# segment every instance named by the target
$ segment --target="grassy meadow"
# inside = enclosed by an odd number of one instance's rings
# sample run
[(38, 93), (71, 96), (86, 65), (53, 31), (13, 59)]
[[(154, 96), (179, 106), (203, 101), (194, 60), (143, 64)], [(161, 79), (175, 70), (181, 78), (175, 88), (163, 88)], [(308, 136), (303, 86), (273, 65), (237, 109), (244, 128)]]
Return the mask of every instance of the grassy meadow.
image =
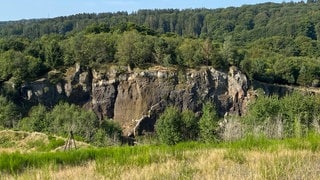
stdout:
[[(186, 142), (171, 146), (163, 145), (140, 145), (132, 147), (126, 146), (111, 147), (105, 148), (82, 147), (77, 150), (73, 150), (64, 152), (58, 151), (0, 151), (0, 167), (1, 179), (320, 179), (320, 136), (316, 134), (310, 134), (304, 138), (295, 138), (279, 140), (274, 140), (261, 137), (247, 137), (241, 140), (232, 142), (214, 143), (208, 144), (196, 142)], [(0, 145), (1, 149), (6, 148)]]

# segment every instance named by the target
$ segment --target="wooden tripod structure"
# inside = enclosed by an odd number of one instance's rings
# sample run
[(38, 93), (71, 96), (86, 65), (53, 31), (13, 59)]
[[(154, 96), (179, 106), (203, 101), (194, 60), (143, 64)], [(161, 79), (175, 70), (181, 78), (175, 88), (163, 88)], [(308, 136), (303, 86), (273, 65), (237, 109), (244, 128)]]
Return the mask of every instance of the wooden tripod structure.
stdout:
[(74, 149), (77, 149), (75, 140), (74, 139), (73, 131), (71, 131), (70, 130), (69, 135), (64, 147), (64, 151), (69, 150), (71, 150), (74, 146)]

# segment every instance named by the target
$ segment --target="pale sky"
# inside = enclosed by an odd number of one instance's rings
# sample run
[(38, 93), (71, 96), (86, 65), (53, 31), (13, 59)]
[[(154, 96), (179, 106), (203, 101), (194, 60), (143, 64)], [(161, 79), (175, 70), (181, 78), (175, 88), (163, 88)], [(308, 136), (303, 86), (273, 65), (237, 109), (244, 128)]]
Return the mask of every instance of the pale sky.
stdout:
[[(238, 7), (245, 4), (254, 4), (268, 2), (282, 3), (283, 2), (291, 2), (288, 0), (226, 0), (157, 0), (153, 1), (141, 0), (0, 0), (0, 21), (40, 18), (51, 18), (59, 16), (64, 16), (82, 13), (91, 13), (112, 12), (123, 11), (132, 12), (141, 9), (152, 9), (175, 8), (179, 9), (194, 8), (222, 8), (231, 6)], [(293, 2), (297, 2), (297, 0), (293, 0)]]

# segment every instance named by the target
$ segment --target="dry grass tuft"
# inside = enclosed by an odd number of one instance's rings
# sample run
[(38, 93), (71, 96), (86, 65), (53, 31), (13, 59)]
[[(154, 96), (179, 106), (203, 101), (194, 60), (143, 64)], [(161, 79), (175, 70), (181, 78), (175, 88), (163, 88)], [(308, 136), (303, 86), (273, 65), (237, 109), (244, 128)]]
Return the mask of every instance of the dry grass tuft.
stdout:
[(32, 179), (36, 180), (49, 179), (59, 180), (63, 179), (74, 180), (97, 180), (104, 179), (104, 177), (95, 172), (95, 164), (94, 162), (90, 162), (86, 164), (81, 166), (60, 168), (52, 166), (42, 168), (41, 170), (37, 169), (33, 169), (25, 171), (23, 174), (20, 174), (15, 176), (7, 175), (3, 176), (0, 179), (4, 179), (9, 180), (13, 179), (18, 180), (28, 180)]

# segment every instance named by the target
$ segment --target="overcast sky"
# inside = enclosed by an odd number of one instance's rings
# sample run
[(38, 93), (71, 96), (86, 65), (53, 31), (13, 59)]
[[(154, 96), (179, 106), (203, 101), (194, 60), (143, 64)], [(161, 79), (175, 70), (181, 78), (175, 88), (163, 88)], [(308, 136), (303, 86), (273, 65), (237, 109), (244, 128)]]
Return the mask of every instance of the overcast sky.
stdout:
[[(246, 4), (252, 4), (268, 2), (274, 2), (278, 3), (285, 2), (282, 0), (215, 0), (157, 0), (153, 1), (141, 0), (0, 0), (0, 21), (17, 20), (23, 19), (42, 18), (50, 18), (60, 16), (64, 16), (81, 13), (92, 13), (109, 12), (124, 11), (131, 12), (136, 11), (140, 9), (150, 9), (175, 8), (181, 9), (192, 8), (217, 8), (233, 6), (237, 7)], [(289, 0), (284, 1), (289, 2)], [(297, 0), (292, 1), (297, 2)]]

